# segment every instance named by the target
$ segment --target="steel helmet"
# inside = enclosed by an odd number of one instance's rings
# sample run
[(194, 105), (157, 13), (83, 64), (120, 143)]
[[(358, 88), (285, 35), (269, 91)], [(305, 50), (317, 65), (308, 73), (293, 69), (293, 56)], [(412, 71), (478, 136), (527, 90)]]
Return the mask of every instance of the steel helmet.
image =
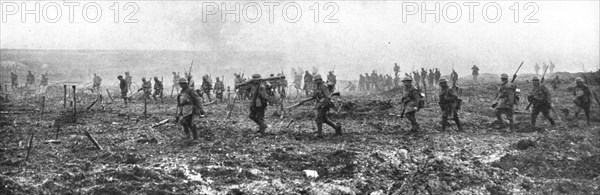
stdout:
[(580, 77), (578, 77), (574, 79), (576, 80), (574, 81), (579, 82), (583, 82), (583, 79)]
[(405, 76), (402, 80), (402, 82), (412, 82), (413, 79), (411, 77), (407, 76)]
[(322, 80), (322, 78), (320, 74), (316, 74), (313, 78), (313, 80), (316, 80), (314, 81), (318, 80)]
[(186, 78), (180, 78), (178, 81), (178, 83), (186, 83), (187, 85), (188, 81)]
[(508, 75), (506, 73), (502, 73), (501, 75), (501, 79), (508, 79)]
[(445, 78), (440, 78), (439, 81), (440, 85), (442, 83), (447, 83), (447, 79)]
[(539, 77), (535, 76), (530, 80), (533, 81), (540, 81)]

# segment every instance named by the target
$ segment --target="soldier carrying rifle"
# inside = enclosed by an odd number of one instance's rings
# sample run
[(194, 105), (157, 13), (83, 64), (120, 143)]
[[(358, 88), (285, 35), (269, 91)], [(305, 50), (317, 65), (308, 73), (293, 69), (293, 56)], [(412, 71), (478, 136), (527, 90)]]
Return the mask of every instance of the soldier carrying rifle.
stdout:
[(254, 74), (249, 82), (250, 84), (250, 100), (251, 100), (249, 108), (250, 110), (249, 118), (253, 121), (259, 126), (258, 133), (265, 133), (267, 126), (265, 123), (264, 118), (267, 106), (269, 101), (273, 102), (272, 98), (267, 94), (267, 87), (265, 83), (261, 78), (261, 74)]
[(513, 112), (515, 93), (516, 86), (512, 83), (508, 83), (508, 75), (505, 73), (501, 73), (501, 79), (502, 83), (499, 87), (497, 92), (495, 101), (492, 107), (495, 108), (495, 114), (498, 121), (503, 127), (506, 126), (504, 119), (502, 119), (502, 114), (505, 114), (509, 121), (511, 130), (514, 130), (515, 126), (514, 125)]
[(196, 127), (192, 120), (195, 115), (200, 115), (201, 117), (205, 114), (202, 106), (200, 98), (196, 91), (188, 86), (188, 80), (185, 78), (180, 78), (179, 83), (181, 90), (177, 97), (177, 104), (178, 108), (176, 121), (178, 121), (183, 127), (186, 139), (190, 139), (190, 132), (193, 139), (197, 140), (198, 136), (198, 132)]
[(327, 86), (326, 86), (321, 77), (321, 75), (317, 74), (313, 78), (316, 86), (314, 89), (313, 97), (317, 102), (315, 108), (317, 112), (315, 120), (317, 127), (318, 138), (323, 138), (322, 128), (323, 122), (335, 129), (336, 135), (342, 135), (342, 129), (341, 124), (332, 122), (327, 116), (328, 111), (335, 106), (331, 100), (331, 89)]
[(404, 87), (404, 93), (402, 99), (404, 106), (402, 116), (406, 115), (406, 117), (410, 122), (412, 127), (410, 132), (417, 132), (421, 129), (416, 119), (416, 112), (419, 110), (421, 97), (419, 90), (414, 86), (412, 85), (412, 81), (413, 81), (411, 77), (404, 77), (402, 80)]
[(535, 76), (531, 80), (533, 84), (533, 88), (531, 92), (527, 97), (529, 102), (533, 105), (531, 115), (531, 125), (535, 127), (537, 117), (541, 111), (543, 115), (550, 123), (554, 128), (555, 122), (551, 117), (549, 113), (551, 109), (551, 95), (547, 87), (541, 83), (539, 77)]
[(590, 118), (591, 96), (591, 92), (588, 86), (584, 83), (582, 78), (578, 76), (575, 80), (576, 84), (575, 88), (573, 92), (573, 96), (575, 96), (574, 104), (577, 106), (575, 113), (575, 117), (578, 118), (578, 114), (579, 114), (581, 110), (583, 110), (586, 116), (587, 121), (587, 125), (590, 125)]
[(461, 100), (456, 94), (453, 88), (450, 88), (447, 83), (447, 79), (442, 77), (439, 81), (439, 86), (440, 84), (441, 91), (439, 95), (439, 104), (442, 111), (442, 131), (445, 131), (448, 124), (447, 120), (449, 115), (452, 115), (458, 129), (458, 131), (464, 131), (461, 125), (459, 117), (457, 112), (460, 108)]

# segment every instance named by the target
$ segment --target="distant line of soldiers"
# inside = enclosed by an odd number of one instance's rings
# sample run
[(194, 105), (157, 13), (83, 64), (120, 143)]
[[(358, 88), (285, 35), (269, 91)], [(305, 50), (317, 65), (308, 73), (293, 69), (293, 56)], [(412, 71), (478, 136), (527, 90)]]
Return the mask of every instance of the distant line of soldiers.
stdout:
[[(11, 87), (13, 90), (18, 88), (19, 87), (18, 78), (18, 74), (14, 72), (11, 72)], [(26, 77), (26, 86), (35, 86), (35, 75), (30, 71), (28, 71), (28, 73)], [(40, 86), (45, 87), (48, 85), (48, 73), (46, 73), (41, 75)]]
[(363, 77), (363, 74), (359, 75), (359, 84), (358, 86), (360, 91), (369, 91), (374, 90), (379, 91), (388, 90), (398, 86), (398, 83), (399, 79), (397, 75), (393, 79), (392, 76), (388, 74), (384, 75), (382, 74), (378, 74), (374, 69), (371, 75), (370, 75), (366, 72)]

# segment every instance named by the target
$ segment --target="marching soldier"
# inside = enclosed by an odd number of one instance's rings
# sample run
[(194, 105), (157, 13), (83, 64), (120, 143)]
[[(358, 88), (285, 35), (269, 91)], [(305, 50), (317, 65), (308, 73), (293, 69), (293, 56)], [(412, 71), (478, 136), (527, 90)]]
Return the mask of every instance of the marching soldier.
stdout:
[[(259, 127), (258, 133), (265, 133), (267, 126), (264, 121), (264, 117), (269, 99), (272, 103), (272, 100), (267, 93), (267, 87), (265, 83), (259, 79), (262, 77), (259, 73), (252, 75), (250, 90), (250, 111), (249, 118), (256, 123)], [(307, 73), (308, 75), (308, 70)]]
[(178, 84), (180, 77), (180, 75), (175, 72), (172, 72), (173, 76), (173, 88), (177, 91), (179, 91), (179, 84)]
[(372, 85), (372, 88), (376, 90), (379, 90), (379, 77), (375, 70), (373, 70), (370, 76)]
[(15, 73), (11, 72), (11, 86), (13, 90), (14, 90), (18, 88), (18, 75)]
[(239, 85), (247, 81), (245, 80), (247, 79), (243, 78), (243, 75), (238, 73), (239, 74), (234, 74), (236, 78), (235, 79), (235, 84), (234, 88), (237, 94), (237, 98), (241, 100), (245, 100), (249, 98), (249, 88), (246, 86), (241, 86)]
[(419, 70), (413, 72), (414, 78), (413, 76), (416, 86), (417, 87), (421, 86), (419, 85), (421, 80), (421, 77), (418, 71)]
[(334, 71), (329, 71), (329, 74), (327, 76), (327, 82), (332, 84), (334, 89), (335, 89), (336, 83), (337, 83), (336, 76), (335, 74), (334, 76)]
[(455, 92), (458, 91), (458, 86), (456, 85), (458, 80), (458, 75), (456, 71), (454, 70), (453, 70), (450, 76), (451, 78), (452, 84), (452, 88)]
[(202, 77), (203, 81), (201, 85), (202, 91), (206, 96), (208, 98), (209, 102), (212, 102), (211, 95), (210, 97), (210, 92), (212, 89), (212, 85), (209, 79), (209, 76), (207, 75), (205, 75)]
[(127, 83), (127, 86), (128, 90), (131, 90), (132, 78), (132, 77), (128, 71), (126, 71), (125, 74), (125, 79)]
[(47, 72), (46, 74), (42, 74), (41, 81), (40, 85), (45, 87), (46, 86), (48, 85), (48, 81)]
[(151, 94), (151, 85), (150, 81), (146, 81), (146, 79), (144, 76), (142, 79), (142, 88), (139, 89), (138, 92), (141, 91), (143, 91), (143, 98), (145, 99), (149, 99)]
[(439, 81), (439, 80), (441, 77), (441, 73), (438, 68), (435, 68), (435, 81)]
[(561, 83), (561, 82), (558, 75), (556, 75), (556, 76), (551, 82), (552, 87), (554, 91), (556, 91)]
[(41, 90), (42, 92), (46, 91), (46, 88), (48, 84), (48, 80), (47, 73), (46, 74), (42, 74), (41, 78), (40, 87), (41, 85)]
[(427, 83), (426, 84), (427, 79), (427, 75), (428, 75), (426, 70), (423, 68), (421, 68), (421, 75), (420, 75), (422, 86), (425, 90), (426, 89)]
[(188, 84), (189, 88), (194, 89), (195, 87), (195, 82), (192, 77), (191, 73), (187, 73), (185, 74), (188, 81)]
[(224, 88), (224, 84), (222, 80), (221, 82), (218, 76), (216, 79), (216, 82), (214, 88), (214, 92), (217, 98), (222, 102), (223, 102), (223, 93), (225, 89)]
[(402, 80), (404, 87), (404, 95), (403, 93), (402, 101), (404, 105), (404, 113), (406, 117), (410, 122), (412, 127), (410, 132), (417, 132), (420, 130), (420, 126), (417, 121), (416, 118), (416, 112), (419, 110), (418, 105), (419, 107), (419, 102), (421, 98), (419, 91), (416, 87), (412, 85), (412, 81), (413, 81), (411, 77), (404, 77)]
[(505, 122), (500, 115), (505, 114), (508, 119), (510, 123), (510, 130), (514, 130), (515, 126), (514, 125), (513, 112), (515, 92), (516, 86), (508, 82), (508, 75), (505, 73), (501, 73), (501, 79), (502, 83), (498, 89), (497, 95), (493, 105), (491, 106), (495, 108), (495, 114), (498, 120), (502, 126), (506, 126)]
[(312, 88), (312, 84), (313, 76), (308, 72), (310, 71), (306, 71), (305, 73), (304, 80), (304, 84), (303, 88), (305, 92), (307, 97), (311, 96), (310, 95), (310, 91)]
[(576, 118), (578, 118), (578, 115), (582, 108), (586, 116), (587, 121), (587, 125), (590, 125), (590, 116), (591, 96), (591, 92), (589, 88), (585, 83), (584, 85), (583, 79), (580, 77), (575, 78), (576, 84), (573, 94), (576, 98), (575, 98), (574, 102), (577, 107), (575, 113)]
[(556, 125), (554, 121), (549, 114), (551, 107), (551, 95), (548, 89), (545, 85), (541, 84), (539, 77), (535, 76), (532, 79), (533, 87), (532, 92), (528, 95), (528, 99), (532, 104), (531, 122), (532, 126), (535, 126), (537, 117), (541, 111), (546, 119), (550, 122), (553, 127)]
[(121, 92), (121, 97), (123, 98), (125, 105), (126, 107), (127, 105), (127, 101), (128, 97), (127, 96), (128, 92), (128, 88), (127, 81), (123, 78), (124, 77), (120, 75), (116, 78), (118, 78), (120, 83), (119, 85)]
[(458, 97), (453, 89), (449, 87), (447, 83), (447, 79), (441, 78), (439, 81), (439, 86), (440, 84), (441, 91), (439, 95), (439, 104), (442, 111), (442, 131), (445, 131), (448, 123), (447, 121), (449, 115), (452, 115), (458, 129), (458, 131), (463, 131), (457, 111), (460, 109), (460, 104), (461, 100)]
[(35, 83), (35, 78), (34, 74), (30, 71), (28, 71), (28, 74), (26, 79), (27, 85), (34, 85)]
[(371, 87), (371, 83), (370, 85), (372, 79), (370, 77), (368, 73), (365, 73), (365, 78), (364, 83), (366, 91), (370, 91)]
[(538, 63), (536, 63), (534, 67), (534, 68), (536, 75), (540, 75), (539, 74), (540, 67)]
[(399, 77), (400, 67), (396, 62), (394, 65), (393, 71), (394, 69), (395, 77)]
[(157, 78), (159, 77), (154, 77), (154, 92), (152, 96), (155, 102), (157, 102), (156, 96), (158, 95), (160, 98), (162, 103), (163, 101), (163, 83)]
[(342, 128), (340, 123), (334, 124), (327, 116), (329, 109), (334, 106), (333, 102), (331, 100), (331, 93), (330, 89), (326, 86), (321, 77), (322, 76), (318, 74), (314, 76), (314, 81), (316, 85), (314, 89), (314, 94), (313, 92), (314, 97), (317, 102), (315, 108), (317, 112), (315, 119), (317, 125), (317, 129), (318, 137), (321, 138), (323, 137), (322, 128), (323, 122), (335, 129), (336, 135), (342, 135)]
[(200, 98), (196, 91), (188, 86), (188, 82), (186, 78), (180, 78), (179, 83), (181, 90), (177, 97), (177, 102), (178, 110), (177, 119), (182, 126), (184, 130), (185, 136), (186, 139), (190, 139), (190, 132), (193, 139), (196, 140), (198, 139), (198, 132), (196, 127), (193, 121), (193, 116), (199, 114), (201, 117), (205, 114), (202, 106)]
[(93, 85), (92, 89), (94, 90), (92, 91), (98, 92), (100, 91), (100, 87), (102, 79), (101, 77), (96, 74), (94, 74)]
[(480, 69), (475, 65), (472, 65), (474, 66), (470, 69), (472, 69), (472, 73), (473, 79), (476, 83), (477, 79), (479, 73), (478, 73)]
[(428, 79), (429, 86), (432, 86), (432, 88), (435, 88), (434, 84), (435, 74), (433, 70), (434, 69), (429, 69), (428, 78)]

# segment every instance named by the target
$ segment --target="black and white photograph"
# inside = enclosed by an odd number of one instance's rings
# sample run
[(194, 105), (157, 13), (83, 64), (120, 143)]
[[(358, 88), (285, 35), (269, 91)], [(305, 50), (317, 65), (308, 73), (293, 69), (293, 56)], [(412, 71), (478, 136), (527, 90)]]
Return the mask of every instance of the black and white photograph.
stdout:
[(12, 195), (53, 194), (233, 195), (294, 194), (327, 195), (388, 195), (456, 194), (465, 195), (552, 194), (600, 194), (600, 7), (599, 0), (500, 0), (496, 1), (408, 0), (369, 1), (365, 0), (233, 0), (214, 1), (193, 0), (0, 0), (0, 194)]

